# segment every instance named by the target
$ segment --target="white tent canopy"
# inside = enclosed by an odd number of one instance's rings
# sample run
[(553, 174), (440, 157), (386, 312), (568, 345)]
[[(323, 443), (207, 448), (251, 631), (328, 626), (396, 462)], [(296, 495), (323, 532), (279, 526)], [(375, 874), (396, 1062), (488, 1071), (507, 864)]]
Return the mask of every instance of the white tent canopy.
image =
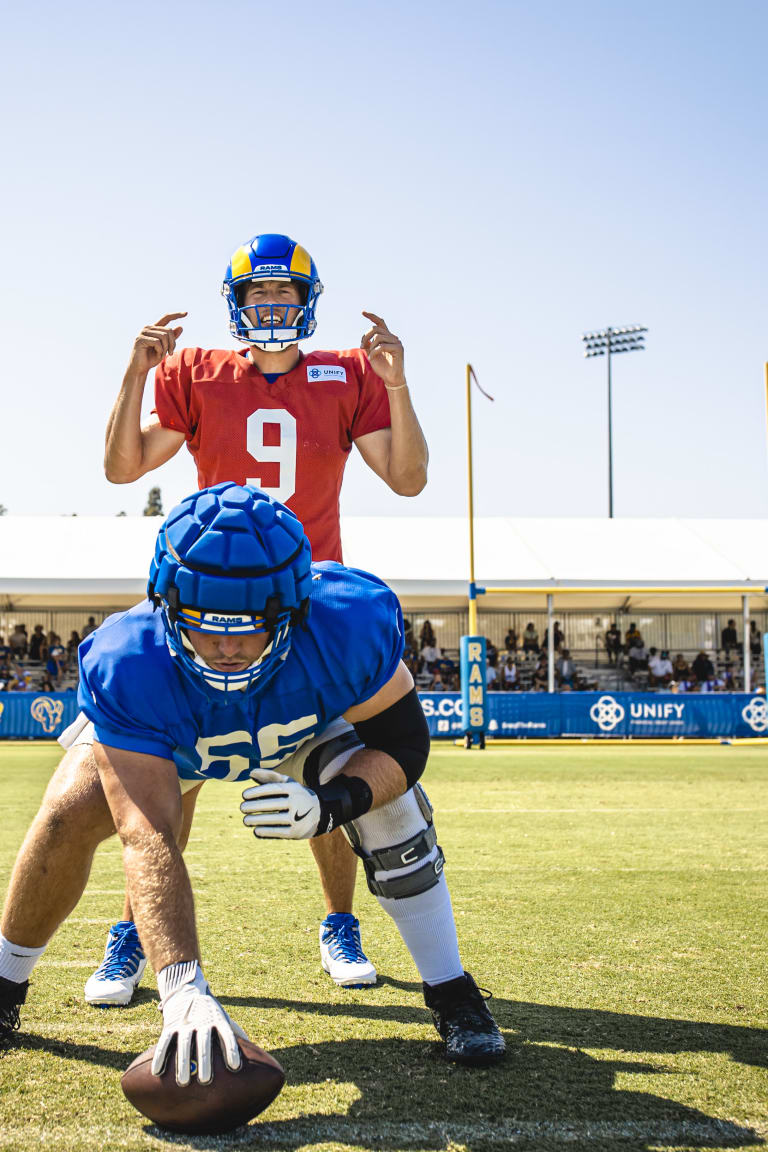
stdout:
[[(477, 583), (509, 589), (503, 594), (483, 597), (480, 607), (511, 608), (542, 606), (542, 593), (553, 591), (558, 608), (620, 607), (737, 609), (745, 592), (755, 608), (768, 606), (768, 520), (479, 518), (475, 525)], [(143, 598), (159, 517), (19, 517), (0, 517), (0, 600), (18, 609), (127, 606)], [(461, 517), (348, 517), (341, 522), (346, 563), (375, 572), (392, 586), (408, 609), (465, 607), (469, 569), (467, 522)]]

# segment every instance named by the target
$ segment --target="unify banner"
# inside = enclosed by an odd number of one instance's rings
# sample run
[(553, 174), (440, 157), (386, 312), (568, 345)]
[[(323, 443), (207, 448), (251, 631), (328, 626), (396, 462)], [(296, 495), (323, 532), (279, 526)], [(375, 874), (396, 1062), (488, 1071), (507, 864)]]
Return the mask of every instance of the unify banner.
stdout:
[[(714, 738), (768, 736), (768, 712), (765, 696), (745, 694), (595, 693), (492, 693), (486, 697), (489, 718), (487, 730), (489, 736), (512, 738), (584, 737), (657, 738), (689, 737)], [(424, 693), (420, 697), (432, 738), (455, 738), (465, 732), (461, 696), (457, 693)]]
[[(487, 732), (492, 737), (542, 738), (563, 736), (606, 737), (693, 737), (714, 738), (768, 736), (768, 710), (764, 696), (745, 694), (588, 693), (491, 693), (485, 696), (489, 716)], [(76, 693), (0, 692), (0, 739), (55, 738), (75, 719), (78, 710)], [(422, 693), (420, 698), (432, 738), (454, 738), (465, 733), (461, 696), (457, 693)]]

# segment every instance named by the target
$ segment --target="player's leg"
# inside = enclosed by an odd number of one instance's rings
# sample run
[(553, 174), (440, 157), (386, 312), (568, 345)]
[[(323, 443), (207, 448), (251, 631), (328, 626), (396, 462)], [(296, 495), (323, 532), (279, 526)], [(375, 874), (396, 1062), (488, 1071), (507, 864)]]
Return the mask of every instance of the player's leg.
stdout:
[(90, 748), (75, 748), (67, 753), (50, 781), (39, 811), (28, 832), (14, 865), (0, 925), (0, 1047), (10, 1039), (11, 1030), (18, 1026), (18, 1010), (25, 998), (30, 974), (50, 939), (78, 902), (86, 885), (96, 847), (115, 831)]
[(320, 925), (319, 937), (322, 967), (339, 986), (360, 987), (376, 983), (376, 970), (362, 950), (359, 922), (352, 911), (358, 859), (340, 828), (329, 835), (313, 838), (310, 843), (318, 868), (326, 904), (327, 915)]
[[(471, 974), (465, 972), (460, 957), (455, 922), (443, 867), (443, 853), (437, 844), (431, 806), (422, 788), (418, 785), (390, 803), (369, 812), (344, 828), (364, 864), (368, 885), (396, 925), (422, 977), (425, 999), (451, 1060), (469, 1064), (487, 1064), (503, 1058), (505, 1043)], [(310, 787), (334, 778), (360, 744), (351, 726), (339, 729), (337, 722), (280, 767), (291, 776), (300, 769), (304, 783)]]
[(454, 916), (443, 867), (444, 857), (436, 839), (431, 806), (421, 786), (417, 785), (396, 800), (359, 818), (345, 828), (363, 860), (369, 887), (397, 927), (422, 977), (425, 1002), (431, 1011), (436, 1028), (446, 1044), (447, 1058), (464, 1064), (481, 1065), (495, 1062), (503, 1057), (506, 1044), (476, 984), (461, 962)]
[[(357, 988), (376, 983), (376, 969), (363, 952), (359, 922), (351, 911), (356, 875), (356, 858), (346, 838), (338, 831), (310, 841), (320, 873), (328, 914), (320, 925), (319, 936), (322, 967), (339, 986)], [(342, 719), (334, 720), (321, 735), (303, 745), (296, 754), (281, 762), (279, 770), (312, 787), (310, 780), (328, 779), (341, 768), (359, 742), (351, 726)]]
[[(102, 962), (86, 983), (84, 991), (86, 1002), (97, 1007), (125, 1007), (131, 1002), (146, 967), (146, 959), (133, 916), (127, 888), (122, 920), (110, 925)], [(196, 802), (202, 783), (182, 782), (182, 827), (178, 843), (183, 852), (188, 841)]]

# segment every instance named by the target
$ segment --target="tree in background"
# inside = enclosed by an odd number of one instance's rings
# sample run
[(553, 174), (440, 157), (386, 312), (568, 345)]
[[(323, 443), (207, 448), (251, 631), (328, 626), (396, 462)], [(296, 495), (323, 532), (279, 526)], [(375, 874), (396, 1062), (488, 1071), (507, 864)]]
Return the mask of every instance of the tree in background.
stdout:
[(161, 491), (159, 487), (152, 487), (149, 491), (147, 502), (143, 512), (143, 516), (163, 516)]

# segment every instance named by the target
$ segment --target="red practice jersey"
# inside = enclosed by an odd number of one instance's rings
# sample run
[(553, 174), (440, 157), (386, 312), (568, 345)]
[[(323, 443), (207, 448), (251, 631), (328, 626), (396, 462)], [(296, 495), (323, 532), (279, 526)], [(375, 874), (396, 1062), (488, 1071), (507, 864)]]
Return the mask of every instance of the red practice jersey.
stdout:
[(391, 425), (387, 391), (362, 351), (320, 351), (301, 356), (297, 366), (270, 383), (245, 355), (236, 351), (188, 348), (165, 359), (155, 371), (155, 410), (162, 426), (185, 433), (188, 448), (196, 462), (200, 489), (225, 481), (255, 485), (292, 509), (305, 526), (315, 560), (341, 560), (339, 497), (344, 467), (356, 438)]

